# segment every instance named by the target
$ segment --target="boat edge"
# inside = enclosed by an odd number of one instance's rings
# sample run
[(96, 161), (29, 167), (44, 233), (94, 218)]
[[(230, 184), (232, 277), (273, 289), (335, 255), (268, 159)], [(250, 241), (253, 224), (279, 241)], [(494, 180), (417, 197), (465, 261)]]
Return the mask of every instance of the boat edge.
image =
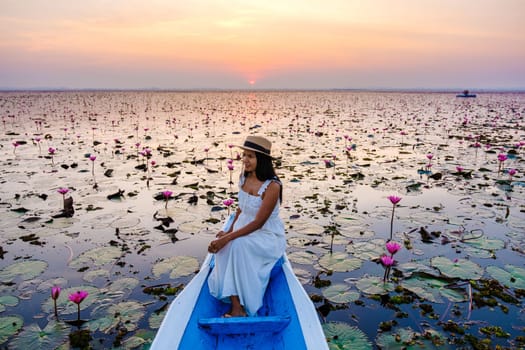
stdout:
[[(294, 305), (296, 310), (301, 310), (297, 314), (307, 349), (312, 350), (327, 350), (329, 349), (324, 332), (320, 323), (318, 314), (309, 296), (295, 275), (291, 265), (286, 255), (285, 256), (285, 260), (282, 266), (290, 291)], [(312, 320), (317, 320), (317, 322), (312, 322)]]

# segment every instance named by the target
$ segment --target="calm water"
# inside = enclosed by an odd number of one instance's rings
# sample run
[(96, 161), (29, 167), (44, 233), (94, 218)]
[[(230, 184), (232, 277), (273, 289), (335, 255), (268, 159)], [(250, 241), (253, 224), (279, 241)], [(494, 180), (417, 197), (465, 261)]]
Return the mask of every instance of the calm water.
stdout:
[[(154, 267), (172, 257), (192, 257), (197, 264), (204, 260), (207, 245), (228, 213), (221, 200), (236, 196), (240, 165), (237, 147), (248, 133), (262, 134), (272, 140), (278, 172), (284, 182), (284, 201), (281, 211), (289, 239), (288, 253), (308, 294), (322, 296), (328, 287), (314, 287), (315, 276), (359, 293), (359, 300), (332, 304), (332, 311), (326, 315), (326, 322), (341, 321), (362, 331), (373, 345), (377, 342), (380, 322), (397, 321), (394, 331), (408, 327), (417, 332), (431, 329), (455, 340), (459, 339), (443, 328), (443, 321), (451, 320), (467, 328), (467, 334), (479, 335), (480, 326), (497, 325), (510, 334), (508, 338), (493, 337), (492, 343), (514, 348), (525, 324), (521, 297), (516, 304), (498, 299), (495, 307), (476, 305), (469, 312), (469, 287), (460, 286), (461, 301), (443, 297), (430, 302), (417, 292), (411, 302), (393, 307), (357, 287), (363, 277), (383, 277), (384, 269), (377, 261), (390, 234), (392, 205), (386, 196), (395, 195), (403, 198), (394, 212), (393, 239), (405, 245), (395, 257), (401, 272), (395, 284), (412, 279), (402, 264), (417, 263), (428, 267), (438, 278), (441, 272), (430, 261), (437, 256), (473, 262), (481, 268), (485, 279), (494, 278), (487, 266), (516, 267), (514, 279), (522, 280), (525, 221), (524, 170), (525, 94), (480, 94), (476, 99), (457, 99), (452, 93), (309, 92), (86, 92), (28, 93), (0, 93), (1, 136), (0, 221), (0, 282), (0, 317), (20, 316), (24, 325), (13, 334), (0, 335), (1, 346), (15, 346), (54, 320), (49, 294), (51, 286), (92, 291), (82, 305), (81, 315), (91, 333), (93, 348), (112, 348), (118, 331), (125, 324), (124, 348), (147, 348), (164, 313), (154, 313), (174, 297), (161, 298), (143, 292), (145, 287), (168, 283), (186, 283), (194, 275), (195, 265), (180, 264), (189, 271), (162, 272)], [(73, 197), (75, 213), (72, 218), (52, 218), (62, 210), (61, 186)], [(360, 259), (359, 266), (341, 269), (325, 263), (332, 247), (333, 254), (341, 254), (343, 266), (352, 258)], [(63, 296), (58, 308), (62, 319), (76, 319), (76, 309)], [(68, 347), (67, 338), (57, 336), (44, 345)], [(174, 193), (167, 206), (155, 197), (166, 189)], [(116, 320), (111, 304), (131, 311)], [(28, 273), (21, 262), (45, 262), (41, 270), (29, 264)], [(437, 233), (427, 242), (422, 241), (420, 230)], [(433, 305), (434, 314), (422, 313), (421, 304)], [(228, 172), (226, 160), (234, 159), (234, 171)], [(160, 218), (171, 217), (174, 221), (161, 227)], [(509, 287), (510, 294), (519, 296), (519, 287)], [(117, 199), (107, 199), (121, 189), (123, 195)], [(391, 296), (404, 294), (399, 290), (387, 293)], [(139, 154), (149, 148), (151, 157)], [(507, 156), (505, 161), (498, 160), (499, 153)], [(338, 228), (333, 238), (329, 228)], [(52, 157), (47, 149), (57, 149)], [(511, 178), (509, 169), (518, 170)], [(196, 195), (197, 203), (188, 203)]]

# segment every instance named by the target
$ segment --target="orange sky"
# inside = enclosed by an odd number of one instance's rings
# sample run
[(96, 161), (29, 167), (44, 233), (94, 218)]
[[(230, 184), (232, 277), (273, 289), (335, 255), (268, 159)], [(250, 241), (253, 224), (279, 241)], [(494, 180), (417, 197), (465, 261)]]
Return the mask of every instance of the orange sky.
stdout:
[(521, 17), (525, 11), (525, 0), (484, 0), (472, 2), (452, 0), (371, 0), (365, 1), (343, 0), (312, 0), (220, 1), (204, 0), (182, 1), (95, 0), (89, 1), (65, 0), (0, 0), (0, 87), (24, 88), (37, 87), (102, 88), (250, 88), (252, 79), (254, 88), (518, 88), (525, 88), (525, 26)]

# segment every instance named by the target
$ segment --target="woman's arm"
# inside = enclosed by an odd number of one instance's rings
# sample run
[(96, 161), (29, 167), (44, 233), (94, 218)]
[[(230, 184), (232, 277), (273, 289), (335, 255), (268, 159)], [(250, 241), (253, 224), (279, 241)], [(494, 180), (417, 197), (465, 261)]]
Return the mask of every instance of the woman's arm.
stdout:
[(263, 195), (261, 207), (259, 209), (254, 220), (237, 230), (225, 234), (210, 243), (209, 251), (214, 253), (220, 250), (230, 241), (242, 236), (249, 234), (262, 227), (271, 214), (279, 199), (280, 191), (280, 184), (276, 182), (272, 181), (268, 186)]
[(241, 212), (241, 209), (238, 207), (236, 210), (235, 216), (232, 223), (231, 224), (229, 230), (226, 232), (225, 232), (221, 230), (216, 236), (218, 238), (219, 238), (229, 233), (233, 230), (234, 225), (238, 218)]

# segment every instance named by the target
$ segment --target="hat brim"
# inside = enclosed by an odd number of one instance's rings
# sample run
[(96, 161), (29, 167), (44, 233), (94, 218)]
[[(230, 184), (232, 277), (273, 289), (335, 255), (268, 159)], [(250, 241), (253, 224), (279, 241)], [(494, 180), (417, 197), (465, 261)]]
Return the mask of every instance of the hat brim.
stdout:
[(248, 150), (253, 151), (266, 156), (272, 159), (275, 159), (272, 155), (262, 151), (258, 149), (252, 148), (248, 146), (240, 145), (236, 146), (244, 150)]

